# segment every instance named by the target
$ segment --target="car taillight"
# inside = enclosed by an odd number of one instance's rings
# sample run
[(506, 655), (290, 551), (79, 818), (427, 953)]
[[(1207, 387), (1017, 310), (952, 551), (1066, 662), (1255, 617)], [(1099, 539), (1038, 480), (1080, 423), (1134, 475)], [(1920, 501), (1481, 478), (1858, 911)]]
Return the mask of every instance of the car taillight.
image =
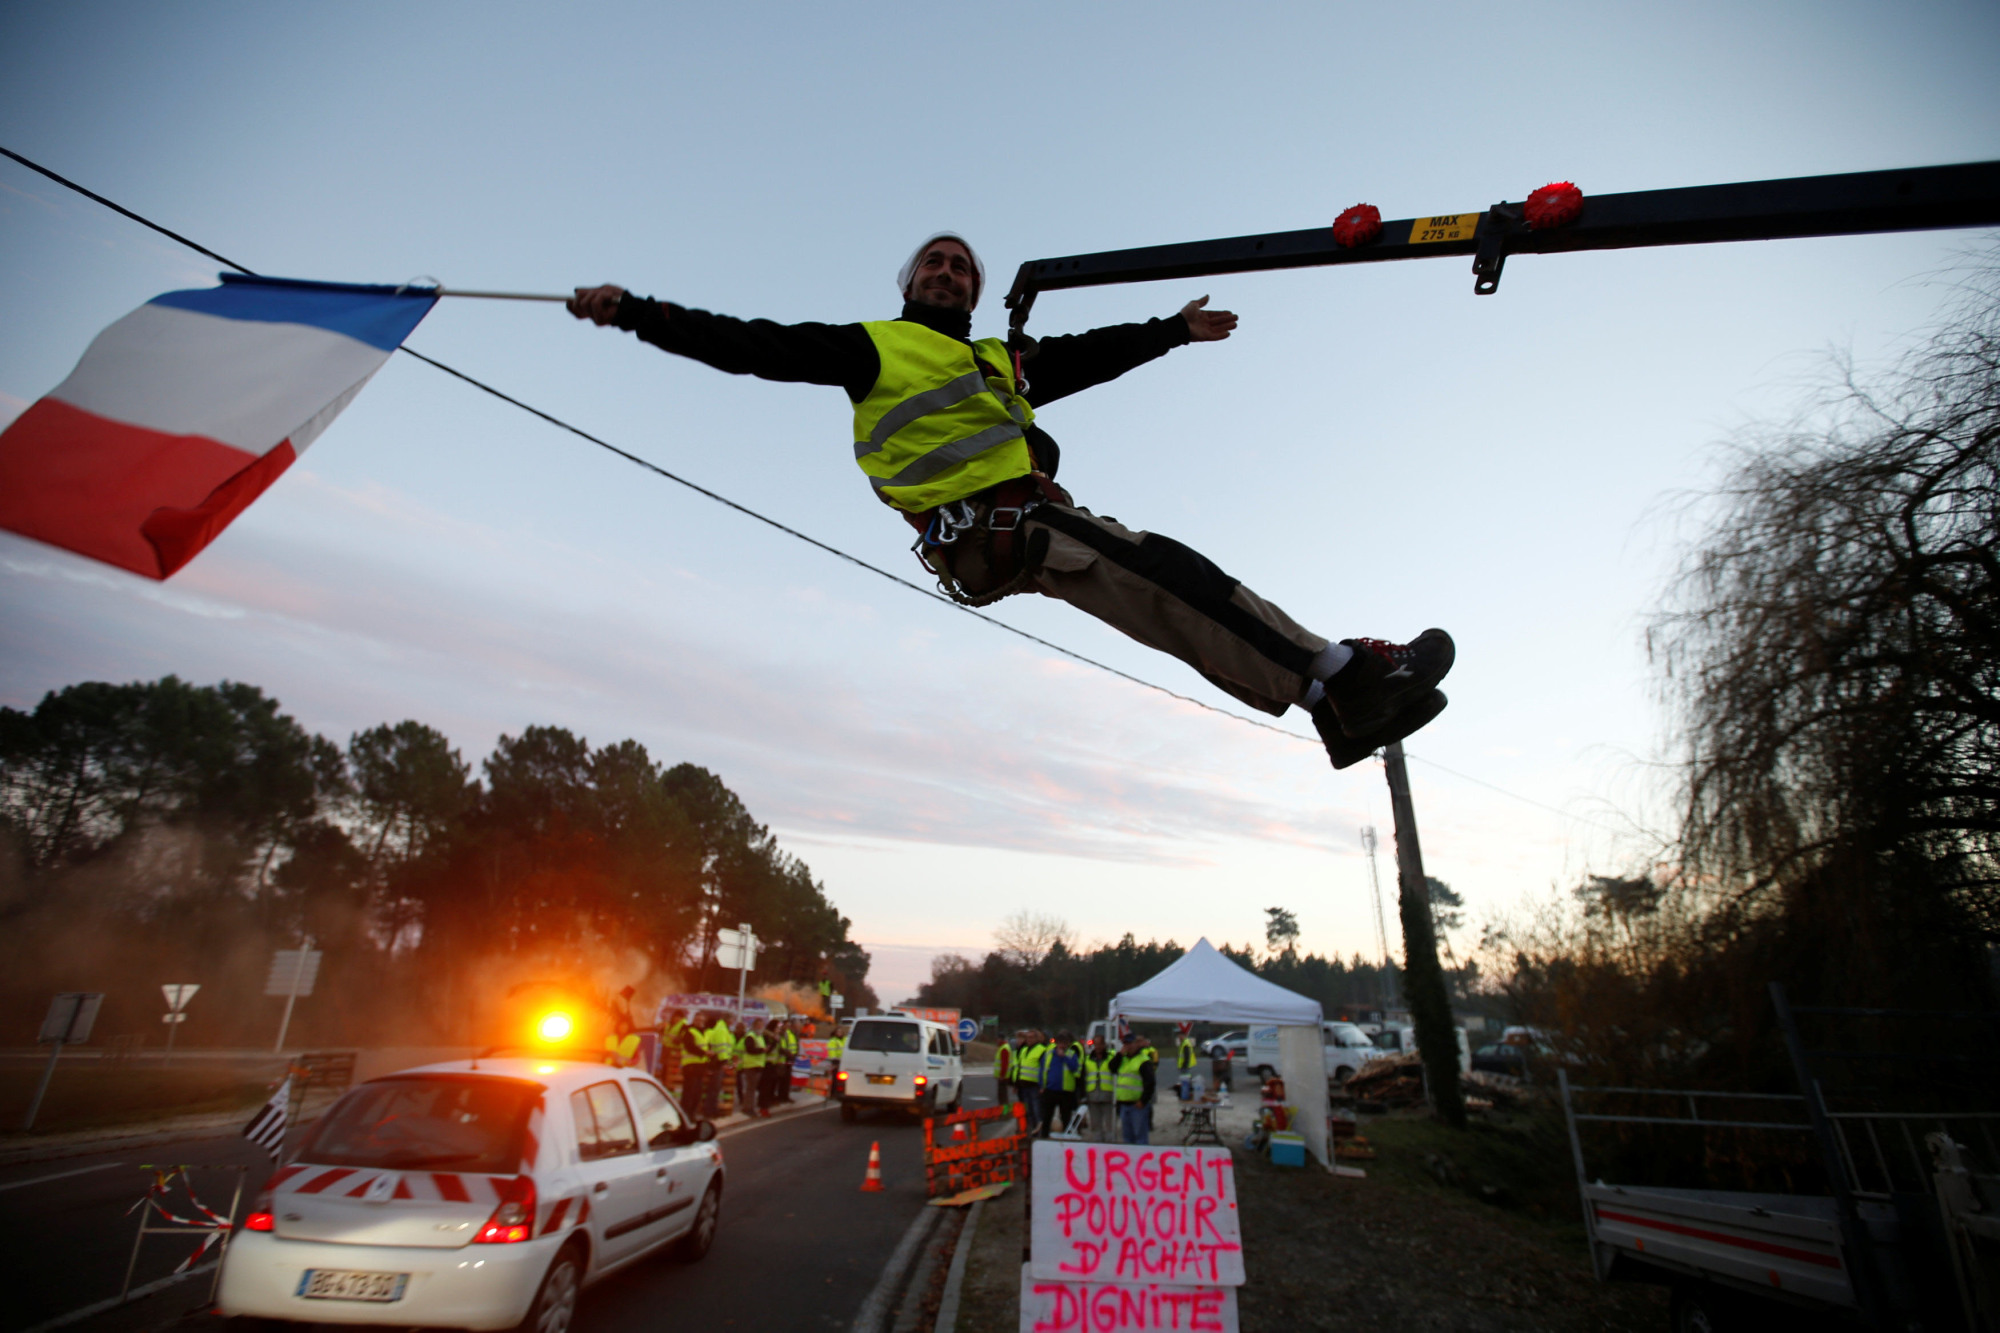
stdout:
[(266, 1180), (251, 1204), (251, 1208), (242, 1225), (245, 1230), (263, 1232), (273, 1232), (275, 1228), (274, 1210), (275, 1206), (275, 1186), (279, 1178), (277, 1173)]
[(848, 1072), (843, 1070), (837, 1072), (836, 1077), (837, 1081), (844, 1082), (848, 1080)]
[(537, 1204), (536, 1191), (531, 1177), (523, 1175), (500, 1185), (501, 1201), (493, 1214), (474, 1238), (474, 1243), (515, 1243), (529, 1240), (532, 1236)]
[(924, 1087), (927, 1083), (927, 1077), (923, 1075), (915, 1075), (913, 1078), (913, 1085), (917, 1087)]

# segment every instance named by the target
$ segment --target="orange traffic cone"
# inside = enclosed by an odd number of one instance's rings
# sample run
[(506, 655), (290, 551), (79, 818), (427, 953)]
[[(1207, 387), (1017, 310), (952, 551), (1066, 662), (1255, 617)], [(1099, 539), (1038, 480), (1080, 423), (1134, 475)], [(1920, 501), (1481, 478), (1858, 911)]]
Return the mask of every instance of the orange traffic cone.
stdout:
[(864, 1180), (860, 1188), (861, 1192), (880, 1192), (884, 1190), (881, 1175), (879, 1140), (871, 1143), (871, 1151)]

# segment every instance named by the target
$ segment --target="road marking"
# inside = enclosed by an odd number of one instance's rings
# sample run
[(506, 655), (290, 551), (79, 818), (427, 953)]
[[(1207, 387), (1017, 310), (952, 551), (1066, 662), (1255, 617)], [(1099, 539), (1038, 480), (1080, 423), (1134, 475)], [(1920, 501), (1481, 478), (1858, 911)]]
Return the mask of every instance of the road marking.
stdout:
[(945, 1210), (923, 1207), (904, 1234), (874, 1287), (865, 1299), (851, 1326), (851, 1333), (883, 1333), (894, 1307), (904, 1280), (918, 1252), (942, 1217)]
[(97, 1302), (26, 1329), (22, 1333), (43, 1333), (70, 1325), (130, 1301), (145, 1297), (188, 1278), (213, 1271), (219, 1261), (211, 1261), (181, 1273), (174, 1274), (134, 1288), (122, 1298), (116, 1297)]
[(798, 1116), (828, 1109), (835, 1104), (829, 1100), (816, 1107), (780, 1114), (732, 1126), (718, 1131), (717, 1138), (728, 1137), (758, 1128), (767, 1127)]
[(125, 1166), (125, 1163), (113, 1162), (71, 1170), (37, 1178), (0, 1184), (0, 1192), (31, 1186), (103, 1170)]

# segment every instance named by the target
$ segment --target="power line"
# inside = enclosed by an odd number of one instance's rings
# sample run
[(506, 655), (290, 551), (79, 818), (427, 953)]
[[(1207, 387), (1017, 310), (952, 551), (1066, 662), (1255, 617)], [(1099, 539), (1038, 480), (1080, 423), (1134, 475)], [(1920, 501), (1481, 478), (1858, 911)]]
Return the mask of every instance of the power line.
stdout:
[[(1001, 630), (1136, 685), (1215, 714), (1298, 742), (1318, 744), (1313, 738), (1223, 709), (1128, 673), (967, 606), (796, 529), (628, 451), (448, 365), (402, 345), (398, 350), (475, 388), (700, 495), (851, 564)], [(1, 145), (0, 154), (39, 174), (201, 254), (247, 275), (260, 276), (254, 271)], [(1529, 798), (1407, 751), (1405, 756), (1530, 806), (1615, 833), (1621, 831)]]

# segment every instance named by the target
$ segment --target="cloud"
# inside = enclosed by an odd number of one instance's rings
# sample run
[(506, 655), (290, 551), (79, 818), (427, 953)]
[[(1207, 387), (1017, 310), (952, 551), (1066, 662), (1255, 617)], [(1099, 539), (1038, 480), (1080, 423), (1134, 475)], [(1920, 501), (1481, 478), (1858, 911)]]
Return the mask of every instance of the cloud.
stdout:
[[(81, 679), (164, 674), (250, 680), (278, 695), (307, 725), (338, 738), (374, 723), (415, 717), (443, 728), (470, 755), (535, 722), (568, 727), (602, 744), (631, 735), (668, 763), (688, 758), (720, 771), (762, 820), (800, 833), (998, 849), (1137, 863), (1203, 865), (1239, 838), (1323, 848), (1351, 846), (1356, 819), (1330, 816), (1320, 800), (1292, 803), (1248, 771), (1309, 756), (1309, 750), (1003, 639), (996, 631), (915, 601), (858, 602), (841, 583), (778, 589), (783, 638), (742, 632), (760, 591), (668, 568), (665, 572), (508, 534), (424, 507), (389, 487), (343, 489), (307, 474), (287, 480), (293, 506), (315, 512), (313, 524), (245, 520), (173, 582), (159, 586), (12, 538), (0, 552), (9, 622), (42, 627), (32, 649), (16, 640), (0, 650), (6, 680), (50, 688)], [(442, 540), (463, 563), (446, 569), (416, 558)], [(793, 644), (816, 644), (819, 660), (802, 662)]]

